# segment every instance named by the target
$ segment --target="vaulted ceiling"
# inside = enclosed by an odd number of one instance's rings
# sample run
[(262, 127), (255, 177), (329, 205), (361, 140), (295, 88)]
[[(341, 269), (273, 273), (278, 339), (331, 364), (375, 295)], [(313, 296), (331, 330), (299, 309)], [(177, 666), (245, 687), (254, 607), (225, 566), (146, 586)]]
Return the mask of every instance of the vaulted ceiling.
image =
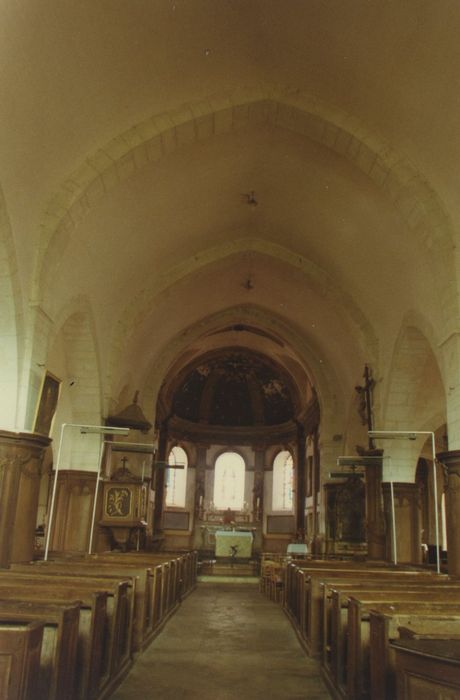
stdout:
[[(53, 320), (78, 296), (88, 296), (93, 308), (100, 352), (111, 368), (112, 394), (121, 388), (123, 375), (136, 356), (133, 382), (167, 370), (187, 350), (193, 355), (229, 345), (228, 331), (219, 338), (217, 316), (222, 313), (222, 329), (239, 322), (268, 331), (285, 343), (284, 367), (300, 362), (318, 378), (322, 371), (348, 396), (364, 362), (388, 356), (405, 312), (421, 310), (440, 335), (445, 332), (454, 307), (446, 309), (446, 284), (455, 284), (454, 244), (460, 216), (459, 184), (460, 140), (460, 4), (454, 0), (355, 0), (340, 3), (317, 0), (42, 0), (0, 5), (0, 181), (14, 238), (24, 301), (39, 301)], [(260, 353), (260, 336), (246, 333), (247, 347)], [(264, 348), (274, 358), (276, 342)], [(245, 196), (253, 191), (257, 207)]]

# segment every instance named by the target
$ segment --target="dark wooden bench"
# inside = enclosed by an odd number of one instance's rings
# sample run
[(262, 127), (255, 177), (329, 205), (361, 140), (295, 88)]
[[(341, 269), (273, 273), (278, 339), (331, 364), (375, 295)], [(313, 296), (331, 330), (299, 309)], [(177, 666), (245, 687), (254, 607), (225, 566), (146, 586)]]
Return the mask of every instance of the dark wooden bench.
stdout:
[(429, 698), (447, 700), (457, 700), (460, 696), (460, 641), (453, 639), (418, 639), (394, 641), (394, 649), (396, 660), (397, 688), (397, 697), (407, 700), (418, 700)]
[(385, 591), (362, 594), (358, 597), (350, 596), (348, 604), (348, 614), (346, 660), (346, 685), (348, 698), (366, 698), (370, 696), (370, 618), (369, 611), (380, 603), (389, 603), (393, 605), (400, 603), (418, 603), (421, 599), (433, 606), (443, 606), (447, 605), (451, 607), (460, 605), (460, 589), (453, 591), (437, 589), (404, 592)]
[(107, 687), (114, 688), (129, 669), (132, 662), (131, 634), (132, 630), (132, 605), (130, 601), (129, 590), (132, 583), (128, 580), (75, 576), (62, 576), (57, 574), (25, 573), (3, 570), (0, 574), (0, 598), (7, 599), (39, 600), (69, 602), (86, 599), (96, 593), (101, 592), (106, 594), (104, 634), (102, 646), (102, 664), (98, 694)]
[(397, 640), (410, 638), (415, 639), (460, 639), (460, 610), (457, 604), (450, 606), (449, 604), (437, 605), (430, 602), (421, 602), (416, 604), (401, 604), (381, 606), (370, 610), (370, 694), (373, 700), (392, 700), (396, 695), (396, 663), (394, 649), (391, 643)]
[(415, 576), (429, 580), (433, 580), (433, 574), (424, 572), (417, 573), (411, 570), (406, 570), (383, 568), (384, 569), (366, 567), (362, 568), (354, 567), (350, 569), (343, 567), (324, 569), (319, 570), (302, 568), (297, 576), (302, 579), (299, 585), (298, 606), (295, 621), (304, 640), (307, 651), (313, 656), (317, 657), (321, 655), (323, 642), (323, 618), (322, 614), (323, 596), (323, 583), (341, 578), (358, 580), (364, 578), (369, 581), (380, 581), (384, 582), (390, 580), (409, 581)]
[(76, 699), (76, 670), (79, 627), (80, 607), (78, 603), (73, 605), (60, 605), (32, 602), (0, 600), (0, 626), (10, 623), (18, 623), (43, 622), (44, 628), (40, 659), (40, 669), (34, 681), (34, 696), (38, 700), (60, 700), (64, 698), (71, 700)]
[(432, 580), (415, 576), (406, 578), (402, 581), (397, 576), (386, 578), (384, 582), (380, 579), (376, 581), (364, 581), (360, 579), (339, 579), (323, 582), (323, 602), (322, 607), (323, 629), (322, 669), (327, 681), (340, 688), (344, 682), (345, 675), (344, 662), (344, 643), (346, 636), (348, 620), (348, 600), (351, 595), (358, 597), (362, 595), (370, 595), (374, 592), (380, 593), (383, 589), (388, 592), (388, 596), (396, 596), (400, 592), (418, 592), (422, 595), (427, 594), (434, 588), (442, 586), (443, 590), (455, 590), (459, 588), (458, 584), (450, 583), (435, 577)]
[[(77, 656), (77, 672), (76, 676), (77, 696), (82, 699), (91, 698), (97, 698), (108, 680), (108, 664), (103, 662), (106, 657), (104, 650), (108, 644), (107, 594), (102, 592), (85, 592), (81, 591), (79, 603), (80, 611)], [(56, 594), (54, 588), (46, 590), (36, 590), (34, 586), (25, 587), (0, 588), (0, 599), (2, 604), (9, 603), (14, 606), (23, 604), (36, 605), (53, 605), (57, 602), (64, 605), (75, 602), (70, 596)]]
[(127, 630), (124, 636), (129, 638), (130, 654), (143, 648), (149, 633), (149, 619), (150, 601), (153, 591), (152, 573), (150, 568), (128, 564), (123, 565), (90, 559), (86, 560), (75, 560), (70, 559), (62, 561), (37, 562), (33, 564), (12, 565), (12, 571), (25, 574), (57, 576), (61, 577), (81, 577), (91, 580), (98, 578), (105, 581), (106, 586), (109, 581), (128, 580), (130, 585), (129, 597), (131, 629)]
[(44, 626), (40, 622), (20, 623), (11, 622), (0, 625), (0, 699), (5, 700), (35, 700), (35, 683), (39, 674), (41, 650)]

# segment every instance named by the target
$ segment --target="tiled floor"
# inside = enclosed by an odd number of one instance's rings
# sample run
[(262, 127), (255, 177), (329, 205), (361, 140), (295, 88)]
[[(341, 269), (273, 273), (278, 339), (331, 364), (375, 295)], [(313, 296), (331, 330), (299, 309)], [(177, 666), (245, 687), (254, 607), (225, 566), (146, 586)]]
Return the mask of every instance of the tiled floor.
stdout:
[(138, 657), (132, 671), (114, 694), (111, 700), (228, 700), (308, 700), (325, 700), (330, 697), (320, 676), (319, 664), (305, 655), (290, 624), (279, 606), (262, 597), (255, 584), (199, 583), (196, 591), (183, 602), (179, 610), (145, 652)]

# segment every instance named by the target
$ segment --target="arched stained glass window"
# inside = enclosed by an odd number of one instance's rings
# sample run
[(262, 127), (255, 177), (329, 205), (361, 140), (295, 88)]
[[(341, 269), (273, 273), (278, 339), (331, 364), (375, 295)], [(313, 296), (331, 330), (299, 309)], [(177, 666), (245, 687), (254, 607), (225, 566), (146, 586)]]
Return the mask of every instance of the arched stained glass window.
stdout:
[[(185, 450), (178, 446), (176, 446), (171, 449), (168, 460), (170, 466), (166, 470), (166, 493), (165, 502), (166, 506), (175, 507), (185, 507), (187, 473), (188, 459)], [(182, 468), (175, 468), (175, 464), (181, 467)]]
[(215, 464), (214, 493), (214, 504), (217, 509), (221, 509), (242, 510), (244, 505), (245, 469), (245, 463), (242, 457), (238, 453), (232, 452), (226, 452), (218, 457)]
[(273, 482), (272, 507), (274, 511), (293, 511), (293, 481), (294, 477), (293, 460), (291, 453), (285, 450), (278, 453), (273, 464)]

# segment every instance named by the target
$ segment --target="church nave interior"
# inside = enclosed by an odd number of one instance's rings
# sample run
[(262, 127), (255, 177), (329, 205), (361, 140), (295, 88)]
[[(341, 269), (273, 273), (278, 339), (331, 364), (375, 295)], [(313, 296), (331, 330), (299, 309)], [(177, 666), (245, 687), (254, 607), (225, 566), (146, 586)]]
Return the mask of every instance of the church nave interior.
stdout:
[[(103, 700), (118, 692), (121, 681), (178, 626), (186, 606), (212, 605), (218, 593), (241, 596), (242, 615), (250, 615), (248, 602), (274, 621), (284, 611), (303, 649), (304, 659), (334, 698), (454, 698), (460, 695), (460, 657), (456, 611), (460, 556), (460, 274), (459, 262), (460, 62), (460, 5), (453, 0), (347, 0), (18, 0), (0, 5), (0, 669), (0, 700)], [(289, 653), (279, 641), (279, 677), (290, 675)], [(231, 652), (245, 663), (245, 649)]]

